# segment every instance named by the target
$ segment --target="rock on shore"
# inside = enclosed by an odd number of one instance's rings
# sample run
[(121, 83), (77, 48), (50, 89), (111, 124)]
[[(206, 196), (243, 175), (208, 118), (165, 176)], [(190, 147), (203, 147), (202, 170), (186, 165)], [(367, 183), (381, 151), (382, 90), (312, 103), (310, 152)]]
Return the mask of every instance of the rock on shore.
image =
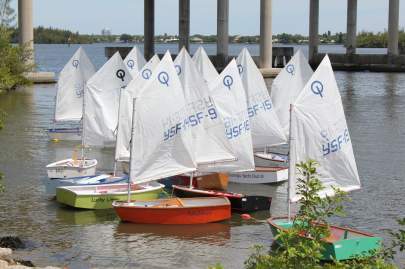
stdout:
[[(12, 249), (8, 248), (0, 248), (0, 269), (30, 269), (35, 268), (40, 269), (40, 267), (31, 267), (20, 264), (25, 262), (19, 262), (19, 261), (12, 258)], [(46, 267), (41, 267), (44, 269), (61, 269), (57, 267), (48, 266)]]

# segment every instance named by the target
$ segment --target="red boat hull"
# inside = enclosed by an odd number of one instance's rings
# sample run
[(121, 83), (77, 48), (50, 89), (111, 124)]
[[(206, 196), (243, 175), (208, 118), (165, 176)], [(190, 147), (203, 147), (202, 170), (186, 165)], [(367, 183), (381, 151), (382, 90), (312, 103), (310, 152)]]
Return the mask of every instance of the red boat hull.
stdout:
[(200, 224), (217, 222), (230, 219), (231, 215), (231, 207), (229, 201), (226, 204), (209, 206), (185, 207), (153, 207), (125, 206), (125, 204), (119, 205), (115, 205), (114, 208), (121, 220), (134, 223), (145, 224)]

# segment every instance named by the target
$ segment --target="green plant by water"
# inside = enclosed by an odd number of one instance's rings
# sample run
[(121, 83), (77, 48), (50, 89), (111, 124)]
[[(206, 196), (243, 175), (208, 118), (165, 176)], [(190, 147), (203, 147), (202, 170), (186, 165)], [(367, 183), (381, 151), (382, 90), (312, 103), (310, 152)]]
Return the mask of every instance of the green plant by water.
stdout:
[(21, 85), (29, 84), (29, 82), (24, 75), (26, 73), (32, 71), (34, 65), (29, 64), (29, 60), (32, 56), (32, 52), (26, 45), (22, 46), (13, 46), (11, 43), (11, 28), (15, 20), (15, 12), (10, 6), (11, 0), (0, 0), (0, 76), (0, 92), (12, 90)]
[[(389, 246), (382, 245), (371, 257), (355, 257), (354, 259), (346, 261), (334, 261), (326, 263), (321, 261), (323, 248), (322, 239), (329, 236), (329, 224), (328, 219), (333, 216), (344, 216), (344, 210), (343, 203), (349, 200), (346, 194), (339, 189), (335, 189), (335, 195), (331, 197), (320, 198), (318, 194), (324, 188), (318, 177), (316, 169), (318, 164), (312, 160), (307, 162), (298, 164), (298, 181), (297, 192), (301, 197), (299, 211), (293, 220), (293, 224), (292, 228), (285, 231), (281, 231), (276, 237), (279, 244), (273, 246), (268, 253), (263, 246), (254, 246), (254, 252), (245, 262), (245, 269), (265, 269), (269, 268), (292, 269), (298, 268), (307, 269), (327, 268), (334, 269), (352, 269), (369, 268), (384, 269), (399, 268), (392, 262), (398, 251), (403, 251), (405, 248), (405, 230), (391, 231), (390, 234), (393, 239)], [(399, 225), (405, 225), (405, 218), (399, 221)], [(305, 234), (313, 239), (309, 240), (301, 235)]]

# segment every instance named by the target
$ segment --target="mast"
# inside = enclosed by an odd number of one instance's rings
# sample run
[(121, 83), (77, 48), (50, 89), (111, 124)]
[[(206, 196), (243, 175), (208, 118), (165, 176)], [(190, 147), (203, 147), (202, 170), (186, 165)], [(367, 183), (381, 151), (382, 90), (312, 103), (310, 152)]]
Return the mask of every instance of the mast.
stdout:
[(56, 110), (57, 100), (58, 88), (55, 96), (54, 99), (54, 109), (53, 113), (54, 111), (53, 116), (53, 130), (55, 130), (56, 126)]
[(116, 176), (117, 162), (118, 162), (117, 157), (117, 149), (118, 135), (120, 120), (121, 101), (122, 97), (122, 92), (124, 89), (125, 88), (120, 88), (120, 94), (119, 101), (118, 114), (117, 127), (115, 145), (115, 150), (114, 165), (113, 176)]
[(295, 175), (295, 162), (292, 150), (293, 150), (293, 144), (295, 141), (294, 135), (293, 137), (292, 132), (292, 124), (293, 108), (293, 104), (290, 104), (290, 108), (289, 137), (289, 152), (288, 156), (289, 162), (288, 173), (288, 177), (287, 198), (287, 204), (288, 218), (288, 222), (290, 222), (291, 218), (291, 198), (290, 200), (291, 193), (292, 179), (294, 179)]
[(130, 148), (130, 155), (129, 162), (128, 181), (128, 193), (127, 202), (130, 203), (131, 199), (130, 193), (131, 191), (131, 169), (132, 159), (133, 145), (134, 147), (133, 139), (134, 135), (135, 117), (135, 108), (136, 98), (134, 98), (133, 100), (133, 104), (132, 123), (131, 131)]
[(81, 145), (81, 158), (82, 160), (81, 165), (84, 166), (85, 154), (85, 117), (85, 112), (86, 88), (86, 82), (83, 87), (83, 93), (82, 118), (82, 128)]

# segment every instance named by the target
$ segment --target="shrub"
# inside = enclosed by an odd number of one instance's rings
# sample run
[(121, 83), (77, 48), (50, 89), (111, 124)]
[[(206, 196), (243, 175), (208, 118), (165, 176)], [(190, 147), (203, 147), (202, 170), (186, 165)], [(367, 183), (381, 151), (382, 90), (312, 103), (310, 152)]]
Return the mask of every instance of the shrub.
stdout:
[[(341, 191), (335, 188), (335, 196), (321, 199), (317, 193), (323, 189), (322, 183), (318, 178), (316, 171), (317, 162), (313, 161), (297, 164), (299, 172), (297, 191), (301, 197), (300, 206), (298, 213), (293, 220), (293, 224), (292, 228), (285, 231), (281, 231), (276, 237), (278, 244), (274, 244), (270, 252), (266, 253), (262, 246), (255, 246), (253, 254), (245, 261), (245, 269), (265, 269), (269, 268), (288, 269), (302, 268), (303, 269), (315, 269), (319, 268), (336, 269), (358, 269), (362, 268), (385, 269), (397, 268), (392, 262), (397, 250), (403, 251), (405, 248), (405, 229), (390, 233), (394, 239), (390, 247), (384, 246), (380, 249), (376, 251), (372, 257), (359, 257), (352, 260), (338, 262), (334, 261), (326, 263), (321, 261), (323, 248), (321, 239), (328, 235), (329, 225), (328, 218), (337, 215), (342, 215), (344, 212), (342, 204), (347, 200), (347, 196)], [(310, 236), (312, 240), (309, 240), (302, 236), (304, 234)], [(405, 226), (405, 218), (398, 223)], [(319, 223), (323, 225), (313, 225)]]

